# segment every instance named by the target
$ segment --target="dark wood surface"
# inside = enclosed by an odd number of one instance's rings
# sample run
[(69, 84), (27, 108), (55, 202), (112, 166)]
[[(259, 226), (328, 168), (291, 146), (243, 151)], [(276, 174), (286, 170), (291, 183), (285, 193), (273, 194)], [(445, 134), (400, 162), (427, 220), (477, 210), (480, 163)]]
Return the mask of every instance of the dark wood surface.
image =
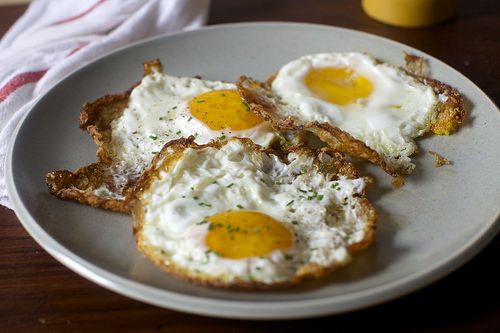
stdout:
[[(500, 332), (500, 315), (498, 257), (500, 250), (500, 237), (498, 237), (470, 262), (436, 283), (415, 293), (378, 306), (346, 314), (306, 320), (274, 322), (258, 322), (216, 319), (180, 313), (151, 306), (126, 298), (102, 288), (70, 271), (47, 254), (25, 231), (12, 211), (0, 205), (0, 332), (106, 331), (143, 332), (155, 331), (174, 332), (245, 332), (312, 331), (325, 327), (335, 332), (380, 331), (473, 332)], [(444, 61), (466, 75), (480, 87), (498, 104), (500, 97), (500, 2), (495, 0), (472, 1), (460, 0), (458, 15), (452, 20), (436, 27), (410, 30), (390, 27), (374, 21), (364, 15), (357, 0), (274, 1), (270, 0), (212, 0), (209, 24), (245, 21), (296, 21), (320, 23), (345, 27), (381, 35), (416, 47)], [(0, 7), (0, 36), (23, 13), (25, 6)]]

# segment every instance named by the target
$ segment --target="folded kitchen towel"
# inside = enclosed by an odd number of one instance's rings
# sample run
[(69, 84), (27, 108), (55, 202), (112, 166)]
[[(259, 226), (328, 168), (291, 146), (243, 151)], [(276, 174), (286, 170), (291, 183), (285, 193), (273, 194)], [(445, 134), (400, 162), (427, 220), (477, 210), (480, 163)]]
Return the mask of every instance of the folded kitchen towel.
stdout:
[(0, 42), (0, 205), (11, 207), (6, 191), (5, 172), (5, 155), (14, 129), (36, 100), (70, 72), (101, 55), (129, 43), (148, 37), (170, 32), (197, 28), (205, 23), (210, 0), (35, 0), (20, 19), (13, 25)]

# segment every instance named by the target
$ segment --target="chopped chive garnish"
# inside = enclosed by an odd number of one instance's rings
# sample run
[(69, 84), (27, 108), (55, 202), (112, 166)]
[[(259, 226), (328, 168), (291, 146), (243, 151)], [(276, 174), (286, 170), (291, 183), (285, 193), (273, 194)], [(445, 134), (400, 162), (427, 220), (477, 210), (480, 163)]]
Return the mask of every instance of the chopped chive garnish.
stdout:
[(159, 120), (163, 120), (163, 117), (159, 117)]
[(154, 140), (155, 140), (159, 138), (155, 135), (151, 135), (148, 137)]
[(297, 190), (303, 193), (307, 193), (307, 191), (305, 190), (299, 189)]
[(226, 188), (230, 188), (235, 184), (233, 183), (232, 183), (228, 185), (227, 184)]
[(195, 224), (200, 225), (205, 224), (209, 222), (207, 220), (203, 220)]
[(307, 197), (307, 200), (311, 200), (316, 199), (319, 201), (321, 201), (323, 199), (324, 195), (319, 195), (317, 191), (316, 193), (315, 190), (312, 195)]
[(227, 136), (223, 133), (219, 138), (220, 140), (224, 140), (226, 137)]
[(198, 100), (195, 102), (199, 103), (203, 103), (206, 101), (204, 100)]
[(249, 105), (245, 102), (243, 102), (244, 106), (246, 111), (249, 112), (250, 110), (250, 109)]
[(237, 205), (236, 204), (237, 208), (242, 209), (244, 208), (242, 205), (238, 204)]
[(298, 221), (294, 220), (290, 222), (293, 224), (296, 225), (298, 224)]
[(187, 121), (188, 121), (188, 122), (192, 120), (192, 117), (189, 117)]
[(177, 109), (177, 106), (175, 106), (172, 108), (173, 110)]
[(226, 95), (224, 93), (220, 93), (220, 96), (225, 97)]
[(289, 206), (293, 204), (294, 202), (294, 200), (292, 200), (285, 205), (288, 206)]
[(181, 134), (181, 130), (179, 130), (176, 132), (176, 136), (177, 135)]
[(194, 201), (195, 200), (198, 200), (200, 198), (196, 196), (193, 196)]

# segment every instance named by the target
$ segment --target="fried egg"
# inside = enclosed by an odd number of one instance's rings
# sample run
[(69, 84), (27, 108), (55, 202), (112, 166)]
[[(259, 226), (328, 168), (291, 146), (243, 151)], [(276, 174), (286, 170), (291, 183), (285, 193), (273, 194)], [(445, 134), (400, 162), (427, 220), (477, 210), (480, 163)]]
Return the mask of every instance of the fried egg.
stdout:
[(248, 139), (234, 139), (202, 146), (189, 142), (173, 142), (166, 146), (140, 180), (135, 190), (134, 231), (139, 249), (162, 268), (181, 277), (204, 284), (223, 286), (265, 287), (295, 283), (308, 276), (320, 276), (332, 269), (347, 264), (353, 253), (369, 245), (373, 239), (375, 224), (375, 212), (364, 196), (365, 180), (322, 171), (323, 162), (309, 150), (290, 152), (285, 162), (272, 152), (262, 150)]
[(88, 132), (98, 147), (97, 152), (98, 161), (73, 172), (66, 170), (48, 172), (46, 182), (51, 193), (62, 199), (74, 200), (89, 205), (128, 213), (130, 195), (137, 180), (166, 142), (180, 138), (194, 136), (196, 141), (202, 144), (214, 139), (222, 139), (234, 136), (249, 138), (267, 148), (277, 136), (269, 124), (254, 114), (240, 96), (234, 84), (218, 81), (210, 81), (187, 77), (180, 77), (164, 74), (162, 65), (159, 60), (144, 62), (144, 76), (141, 82), (124, 93), (103, 96), (92, 102), (84, 104), (80, 112), (80, 126)]
[(349, 133), (386, 158), (390, 163), (408, 173), (414, 167), (409, 157), (417, 150), (413, 138), (420, 136), (427, 131), (436, 114), (439, 103), (445, 101), (447, 97), (436, 93), (431, 86), (425, 84), (395, 66), (379, 62), (367, 55), (359, 53), (322, 53), (304, 56), (290, 62), (281, 68), (272, 82), (271, 89), (281, 106), (278, 111), (281, 118), (289, 117), (300, 124), (317, 122), (331, 124)]

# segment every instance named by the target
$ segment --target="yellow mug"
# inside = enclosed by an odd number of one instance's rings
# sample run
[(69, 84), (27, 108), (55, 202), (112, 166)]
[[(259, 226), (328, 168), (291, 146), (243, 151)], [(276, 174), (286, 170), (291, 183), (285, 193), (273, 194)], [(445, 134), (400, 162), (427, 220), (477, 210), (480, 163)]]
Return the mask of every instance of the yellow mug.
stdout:
[(444, 21), (452, 17), (456, 11), (456, 0), (362, 0), (362, 7), (366, 14), (372, 18), (387, 24), (401, 27), (412, 28), (427, 27)]

